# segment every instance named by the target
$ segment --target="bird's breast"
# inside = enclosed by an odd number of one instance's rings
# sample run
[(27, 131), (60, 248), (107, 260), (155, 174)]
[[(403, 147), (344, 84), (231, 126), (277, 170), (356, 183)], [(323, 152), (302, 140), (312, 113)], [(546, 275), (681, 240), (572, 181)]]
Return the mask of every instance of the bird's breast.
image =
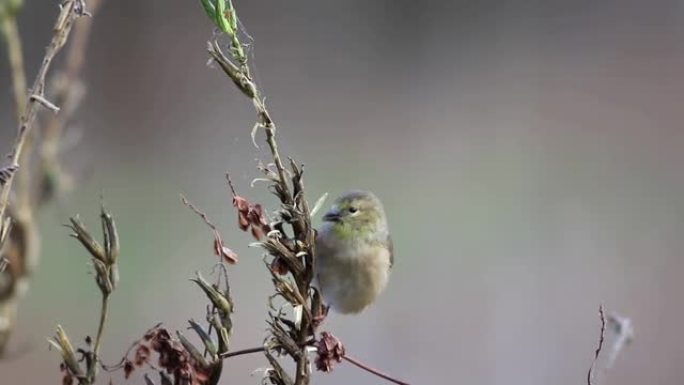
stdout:
[(387, 284), (390, 267), (390, 251), (382, 245), (356, 245), (331, 249), (322, 244), (318, 248), (317, 266), (316, 270), (320, 288), (325, 301), (337, 311), (343, 313), (358, 313), (374, 301)]

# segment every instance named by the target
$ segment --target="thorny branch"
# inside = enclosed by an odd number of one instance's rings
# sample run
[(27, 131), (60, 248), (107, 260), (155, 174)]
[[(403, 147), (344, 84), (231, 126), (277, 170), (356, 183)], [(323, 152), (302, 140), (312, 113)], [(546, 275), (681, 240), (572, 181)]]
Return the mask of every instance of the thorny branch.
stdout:
[(600, 305), (599, 309), (599, 313), (601, 324), (600, 334), (599, 341), (598, 345), (595, 351), (594, 358), (587, 374), (587, 381), (588, 385), (593, 385), (594, 370), (603, 346), (605, 338), (606, 322), (603, 305)]
[[(0, 186), (6, 183), (13, 174), (17, 172), (16, 198), (4, 222), (0, 224), (7, 236), (7, 244), (4, 248), (4, 239), (0, 241), (0, 256), (11, 265), (10, 269), (2, 274), (3, 283), (0, 288), (0, 354), (5, 352), (11, 335), (14, 329), (19, 298), (25, 290), (17, 290), (21, 287), (27, 287), (26, 283), (36, 263), (38, 255), (38, 239), (31, 201), (30, 170), (31, 151), (30, 147), (31, 139), (27, 138), (25, 148), (19, 159), (22, 168), (11, 164), (0, 171)], [(20, 122), (25, 110), (27, 91), (22, 44), (17, 23), (17, 19), (22, 3), (21, 1), (0, 0), (0, 27), (7, 48), (15, 107), (16, 121)]]
[[(25, 290), (27, 281), (37, 263), (39, 250), (38, 230), (34, 220), (35, 190), (38, 184), (33, 183), (31, 162), (35, 120), (42, 106), (55, 113), (59, 108), (45, 97), (46, 77), (54, 58), (65, 44), (76, 19), (87, 14), (84, 0), (70, 0), (62, 2), (59, 15), (53, 30), (53, 35), (31, 90), (27, 89), (20, 38), (16, 20), (21, 6), (22, 0), (0, 1), (0, 24), (8, 51), (18, 125), (17, 134), (9, 157), (11, 163), (0, 170), (0, 234), (5, 234), (8, 243), (2, 252), (10, 264), (10, 268), (4, 273), (9, 279), (5, 280), (6, 285), (0, 290), (0, 322), (3, 326), (0, 330), (0, 353), (4, 350), (14, 326), (19, 298)], [(17, 180), (15, 197), (10, 208), (10, 197), (15, 176)]]
[[(54, 59), (66, 42), (76, 19), (89, 13), (85, 10), (85, 0), (65, 0), (60, 7), (60, 12), (54, 26), (52, 39), (46, 50), (46, 52), (26, 102), (26, 108), (21, 117), (16, 137), (10, 155), (11, 167), (20, 167), (19, 161), (25, 146), (41, 104), (36, 96), (44, 99), (46, 78), (47, 74)], [(0, 193), (0, 218), (4, 218), (5, 213), (8, 203), (14, 175), (12, 173), (2, 186)]]
[[(398, 380), (394, 378), (389, 375), (367, 365), (357, 359), (353, 358), (346, 354), (341, 355), (341, 359), (346, 361), (356, 366), (361, 369), (373, 374), (390, 382), (400, 385), (409, 385), (408, 383)], [(254, 347), (256, 348), (251, 348), (234, 351), (221, 355), (221, 358), (225, 359), (238, 356), (262, 352), (266, 351), (264, 347)], [(310, 343), (306, 346), (310, 346), (314, 341), (310, 341)]]
[(363, 363), (345, 354), (341, 358), (360, 368), (368, 372), (386, 380), (393, 383), (400, 385), (409, 385), (408, 383), (396, 379), (387, 374), (382, 372)]

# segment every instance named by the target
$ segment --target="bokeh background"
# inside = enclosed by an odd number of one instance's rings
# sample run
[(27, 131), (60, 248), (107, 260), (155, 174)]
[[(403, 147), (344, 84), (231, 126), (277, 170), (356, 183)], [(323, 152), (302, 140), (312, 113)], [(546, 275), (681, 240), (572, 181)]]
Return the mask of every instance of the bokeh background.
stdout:
[[(373, 189), (385, 202), (395, 240), (396, 263), (388, 289), (374, 306), (357, 317), (333, 315), (326, 324), (358, 358), (415, 384), (584, 384), (599, 334), (598, 304), (632, 318), (637, 336), (605, 379), (614, 384), (675, 384), (684, 381), (683, 289), (684, 254), (684, 82), (684, 3), (677, 1), (415, 1), (395, 0), (297, 1), (237, 0), (236, 8), (253, 40), (253, 64), (279, 130), (281, 149), (306, 164), (309, 199), (354, 188)], [(78, 182), (75, 189), (39, 213), (43, 240), (42, 264), (24, 301), (9, 357), (0, 362), (1, 384), (59, 384), (58, 358), (45, 341), (59, 322), (74, 338), (94, 333), (99, 297), (84, 252), (59, 224), (77, 212), (95, 228), (101, 191), (116, 216), (122, 238), (121, 285), (112, 298), (112, 318), (105, 335), (104, 360), (116, 362), (131, 341), (160, 320), (170, 328), (183, 328), (187, 318), (202, 319), (205, 298), (188, 280), (198, 269), (207, 274), (212, 267), (211, 235), (197, 217), (180, 204), (179, 192), (210, 213), (242, 260), (230, 272), (236, 303), (234, 349), (259, 345), (265, 334), (264, 314), (271, 285), (258, 251), (246, 248), (250, 237), (238, 231), (223, 173), (230, 170), (241, 194), (274, 207), (263, 186), (249, 188), (257, 160), (269, 157), (249, 144), (254, 110), (220, 71), (207, 66), (206, 42), (214, 32), (196, 0), (106, 0), (95, 21), (85, 75), (90, 91), (72, 131), (82, 133), (82, 140), (63, 157)], [(20, 20), (30, 78), (35, 74), (57, 12), (57, 1), (27, 0)], [(3, 49), (0, 64), (0, 150), (7, 152), (14, 133), (7, 61)], [(251, 372), (266, 365), (262, 355), (230, 359), (222, 383), (259, 384), (260, 378)], [(379, 384), (383, 381), (342, 363), (332, 375), (315, 374), (315, 384)]]

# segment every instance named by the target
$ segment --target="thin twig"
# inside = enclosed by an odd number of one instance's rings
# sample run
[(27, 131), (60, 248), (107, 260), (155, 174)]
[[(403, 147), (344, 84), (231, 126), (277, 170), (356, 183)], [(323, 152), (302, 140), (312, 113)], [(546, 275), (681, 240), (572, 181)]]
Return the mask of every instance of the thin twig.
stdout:
[[(2, 28), (2, 32), (5, 39), (10, 67), (13, 89), (13, 96), (15, 104), (15, 111), (17, 122), (20, 122), (25, 112), (27, 103), (27, 84), (21, 38), (19, 32), (17, 23), (18, 9), (16, 11), (6, 15), (0, 22)], [(30, 190), (30, 145), (31, 141), (29, 137), (25, 146), (26, 150), (22, 156), (17, 158), (23, 167), (18, 171), (17, 192), (17, 208), (15, 215), (23, 222), (27, 223), (26, 229), (33, 223), (31, 204), (30, 199), (31, 195)], [(0, 219), (2, 215), (0, 212)]]
[[(67, 0), (62, 3), (58, 17), (54, 27), (52, 40), (48, 46), (40, 68), (33, 84), (30, 95), (36, 95), (43, 96), (45, 93), (45, 83), (47, 74), (54, 59), (66, 42), (75, 20), (86, 13), (84, 6), (84, 0)], [(20, 159), (39, 109), (41, 105), (34, 97), (26, 97), (26, 108), (20, 120), (16, 138), (12, 148), (11, 157), (11, 164), (18, 167)], [(0, 193), (0, 218), (4, 218), (5, 213), (8, 203), (13, 180), (11, 175), (6, 184), (2, 186)]]
[(595, 351), (595, 355), (587, 374), (587, 385), (594, 385), (593, 383), (594, 369), (595, 367), (602, 349), (605, 338), (606, 320), (603, 305), (600, 305), (599, 310), (600, 319), (601, 323), (601, 328), (599, 342), (597, 349)]
[(95, 358), (99, 357), (99, 352), (101, 344), (103, 334), (106, 322), (108, 315), (108, 310), (109, 294), (103, 294), (102, 297), (101, 310), (100, 315), (100, 319), (97, 332), (94, 346), (93, 351)]
[[(396, 379), (387, 374), (380, 371), (367, 365), (360, 361), (345, 354), (342, 358), (352, 364), (368, 372), (384, 379), (390, 382), (400, 385), (410, 385), (409, 383)], [(257, 347), (239, 350), (225, 353), (220, 356), (221, 359), (227, 359), (233, 357), (250, 354), (264, 352), (266, 347)], [(312, 341), (309, 341), (306, 346), (310, 346)]]
[(265, 351), (265, 347), (261, 346), (263, 347), (258, 347), (245, 349), (234, 351), (227, 352), (221, 355), (220, 357), (221, 359), (225, 359), (237, 356), (256, 353), (263, 352)]
[(217, 231), (218, 231), (217, 227), (209, 220), (207, 215), (206, 213), (202, 211), (189, 201), (187, 199), (184, 195), (180, 195), (182, 203), (190, 209), (199, 216), (200, 216), (204, 223), (208, 225), (212, 230)]
[(345, 354), (342, 358), (347, 361), (356, 366), (366, 371), (384, 379), (390, 382), (400, 385), (409, 385), (408, 383), (396, 379), (388, 375), (361, 362)]
[(233, 197), (237, 196), (236, 190), (233, 184), (229, 173), (226, 173), (225, 176), (228, 184), (232, 193)]

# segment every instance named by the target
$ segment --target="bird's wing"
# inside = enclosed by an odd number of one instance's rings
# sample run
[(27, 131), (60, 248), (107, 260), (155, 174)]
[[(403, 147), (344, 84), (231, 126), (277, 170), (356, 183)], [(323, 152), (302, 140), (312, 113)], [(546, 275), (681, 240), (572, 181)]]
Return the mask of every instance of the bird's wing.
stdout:
[(393, 242), (391, 236), (388, 235), (387, 240), (387, 247), (389, 251), (390, 257), (390, 270), (393, 266), (394, 262), (394, 251)]

